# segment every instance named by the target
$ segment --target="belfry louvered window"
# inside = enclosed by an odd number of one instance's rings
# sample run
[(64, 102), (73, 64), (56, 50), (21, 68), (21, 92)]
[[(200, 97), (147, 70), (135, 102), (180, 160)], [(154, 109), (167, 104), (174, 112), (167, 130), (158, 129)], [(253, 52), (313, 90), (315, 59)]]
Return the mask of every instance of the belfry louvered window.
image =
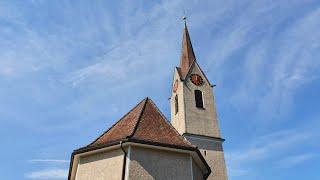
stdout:
[(175, 115), (179, 110), (178, 107), (179, 109), (178, 104), (178, 95), (176, 95), (175, 98)]
[(194, 91), (195, 97), (196, 107), (199, 108), (204, 108), (203, 102), (203, 98), (202, 93), (200, 90), (196, 90)]

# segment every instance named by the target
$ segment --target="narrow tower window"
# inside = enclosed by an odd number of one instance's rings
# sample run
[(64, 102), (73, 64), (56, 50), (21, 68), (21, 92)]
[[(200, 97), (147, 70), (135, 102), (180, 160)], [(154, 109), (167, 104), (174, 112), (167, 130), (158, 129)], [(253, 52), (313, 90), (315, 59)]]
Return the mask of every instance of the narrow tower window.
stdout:
[(196, 107), (199, 108), (204, 108), (203, 104), (203, 100), (202, 93), (200, 90), (195, 90), (195, 97)]
[(179, 109), (178, 108), (178, 95), (176, 95), (175, 98), (175, 115), (177, 113)]

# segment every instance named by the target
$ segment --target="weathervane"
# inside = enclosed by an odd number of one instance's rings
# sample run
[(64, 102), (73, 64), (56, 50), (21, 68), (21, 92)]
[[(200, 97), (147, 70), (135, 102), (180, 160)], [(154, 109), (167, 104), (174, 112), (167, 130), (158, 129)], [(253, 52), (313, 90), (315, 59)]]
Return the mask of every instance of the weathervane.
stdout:
[(183, 20), (185, 25), (186, 25), (186, 21), (187, 19), (186, 15), (186, 11), (184, 7), (183, 8), (183, 13), (182, 20)]
[(187, 18), (186, 16), (183, 16), (182, 19), (185, 23)]
[(182, 19), (186, 25), (186, 21), (187, 17), (185, 16), (183, 16)]

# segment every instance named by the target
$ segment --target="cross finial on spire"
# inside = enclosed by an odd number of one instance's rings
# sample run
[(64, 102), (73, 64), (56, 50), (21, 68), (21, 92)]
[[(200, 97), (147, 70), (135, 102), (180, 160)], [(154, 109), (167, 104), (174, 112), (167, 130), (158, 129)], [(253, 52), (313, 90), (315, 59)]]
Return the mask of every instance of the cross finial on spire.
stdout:
[(184, 22), (186, 26), (186, 22), (187, 18), (186, 16), (183, 16), (182, 19)]

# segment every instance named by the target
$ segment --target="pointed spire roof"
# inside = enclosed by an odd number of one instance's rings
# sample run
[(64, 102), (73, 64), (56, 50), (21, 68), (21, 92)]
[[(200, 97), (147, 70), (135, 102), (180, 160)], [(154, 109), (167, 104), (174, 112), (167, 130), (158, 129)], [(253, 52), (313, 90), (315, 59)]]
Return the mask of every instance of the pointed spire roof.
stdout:
[(86, 147), (90, 147), (97, 146), (119, 141), (126, 139), (136, 140), (154, 143), (166, 144), (176, 146), (193, 147), (188, 141), (184, 139), (165, 118), (150, 98), (146, 98), (139, 103), (131, 110), (109, 129), (99, 137), (93, 142)]
[(179, 68), (182, 80), (183, 79), (184, 79), (188, 72), (190, 67), (196, 59), (192, 46), (192, 45), (188, 30), (186, 23), (185, 21), (185, 24), (183, 34), (182, 47), (182, 51), (180, 60), (180, 64)]

